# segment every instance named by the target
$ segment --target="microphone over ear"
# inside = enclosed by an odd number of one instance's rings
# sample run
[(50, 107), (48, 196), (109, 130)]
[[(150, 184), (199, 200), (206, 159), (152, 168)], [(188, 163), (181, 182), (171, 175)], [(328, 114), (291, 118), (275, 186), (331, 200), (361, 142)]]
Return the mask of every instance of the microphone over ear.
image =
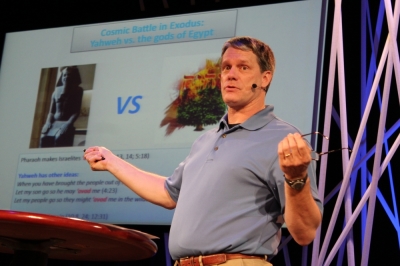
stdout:
[[(252, 90), (254, 93), (254, 90), (258, 87), (257, 84), (253, 83), (255, 84), (252, 84)], [(260, 88), (266, 92), (267, 92), (267, 89), (260, 86)]]

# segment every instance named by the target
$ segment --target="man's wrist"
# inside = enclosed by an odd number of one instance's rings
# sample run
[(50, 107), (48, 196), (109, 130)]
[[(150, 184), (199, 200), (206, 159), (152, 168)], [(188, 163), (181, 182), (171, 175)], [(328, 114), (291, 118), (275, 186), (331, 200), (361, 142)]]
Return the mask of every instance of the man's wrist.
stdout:
[(291, 188), (296, 190), (298, 191), (302, 190), (306, 183), (308, 178), (308, 174), (306, 173), (304, 177), (297, 178), (293, 179), (288, 179), (284, 174), (285, 181)]

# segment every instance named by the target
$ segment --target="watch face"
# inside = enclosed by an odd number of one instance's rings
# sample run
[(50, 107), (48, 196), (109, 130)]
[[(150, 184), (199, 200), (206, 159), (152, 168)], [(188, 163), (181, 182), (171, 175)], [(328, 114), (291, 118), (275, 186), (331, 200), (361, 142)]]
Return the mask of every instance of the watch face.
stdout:
[(303, 178), (292, 180), (288, 180), (285, 176), (285, 180), (288, 185), (292, 188), (296, 190), (301, 190), (304, 186), (307, 180), (308, 176), (307, 175)]
[(305, 184), (304, 180), (297, 180), (292, 184), (292, 188), (297, 189), (295, 190), (299, 190), (303, 188)]

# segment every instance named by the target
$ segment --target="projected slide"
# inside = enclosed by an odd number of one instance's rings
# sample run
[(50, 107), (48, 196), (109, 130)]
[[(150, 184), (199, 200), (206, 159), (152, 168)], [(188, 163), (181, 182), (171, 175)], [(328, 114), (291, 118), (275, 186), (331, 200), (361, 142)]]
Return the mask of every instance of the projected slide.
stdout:
[(277, 116), (295, 125), (304, 132), (310, 132), (314, 101), (321, 4), (316, 0), (286, 3), (158, 18), (11, 33), (7, 34), (0, 75), (0, 175), (2, 183), (0, 187), (0, 208), (73, 217), (101, 222), (127, 224), (170, 224), (174, 212), (151, 204), (140, 198), (107, 172), (92, 172), (83, 157), (83, 149), (95, 145), (106, 147), (119, 157), (143, 169), (168, 177), (187, 155), (194, 140), (206, 131), (216, 126), (227, 109), (220, 96), (219, 59), (222, 44), (231, 37), (246, 35), (258, 38), (269, 44), (275, 52), (277, 64), (275, 74), (265, 103), (274, 105)]

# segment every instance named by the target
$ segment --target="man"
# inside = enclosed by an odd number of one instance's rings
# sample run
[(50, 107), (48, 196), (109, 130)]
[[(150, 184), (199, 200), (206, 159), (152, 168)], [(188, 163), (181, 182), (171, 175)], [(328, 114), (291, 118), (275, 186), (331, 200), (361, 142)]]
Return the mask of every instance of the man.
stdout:
[(294, 127), (279, 119), (272, 113), (273, 107), (264, 105), (266, 92), (272, 79), (275, 66), (274, 56), (270, 48), (259, 40), (248, 37), (236, 37), (226, 42), (222, 50), (221, 65), (221, 89), (222, 97), (228, 108), (227, 114), (221, 119), (219, 127), (204, 134), (195, 141), (189, 155), (176, 169), (172, 176), (167, 178), (143, 171), (114, 156), (109, 150), (101, 147), (92, 147), (86, 150), (85, 157), (93, 170), (108, 170), (141, 197), (151, 202), (170, 209), (176, 208), (170, 231), (169, 249), (173, 259), (177, 260), (177, 265), (269, 265), (264, 256), (274, 254), (280, 241), (280, 227), (284, 221), (294, 239), (301, 245), (307, 245), (313, 240), (316, 230), (320, 223), (322, 206), (317, 196), (314, 171), (310, 165), (311, 159), (310, 148)]
[(76, 66), (69, 66), (60, 68), (61, 74), (51, 98), (50, 107), (46, 122), (43, 126), (42, 131), (40, 145), (41, 148), (48, 147), (61, 147), (72, 146), (75, 132), (74, 123), (77, 119), (80, 113), (81, 103), (82, 103), (83, 89), (79, 86), (81, 83), (81, 78), (79, 70)]

